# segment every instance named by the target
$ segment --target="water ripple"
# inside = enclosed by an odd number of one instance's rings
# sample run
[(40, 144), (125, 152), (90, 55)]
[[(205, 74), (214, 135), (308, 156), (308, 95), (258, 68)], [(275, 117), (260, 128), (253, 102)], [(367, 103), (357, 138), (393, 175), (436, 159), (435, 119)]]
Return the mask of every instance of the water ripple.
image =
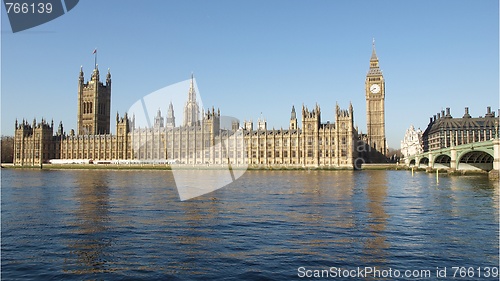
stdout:
[(178, 280), (279, 280), (296, 278), (298, 267), (325, 269), (331, 267), (352, 268), (363, 266), (389, 267), (403, 269), (433, 269), (446, 266), (498, 266), (498, 184), (483, 177), (444, 177), (437, 186), (433, 175), (395, 171), (371, 171), (361, 172), (339, 171), (250, 171), (230, 185), (207, 195), (184, 202), (179, 201), (172, 174), (167, 171), (68, 171), (6, 170), (2, 172), (2, 279), (39, 280), (43, 279), (66, 280), (149, 280), (153, 279)]

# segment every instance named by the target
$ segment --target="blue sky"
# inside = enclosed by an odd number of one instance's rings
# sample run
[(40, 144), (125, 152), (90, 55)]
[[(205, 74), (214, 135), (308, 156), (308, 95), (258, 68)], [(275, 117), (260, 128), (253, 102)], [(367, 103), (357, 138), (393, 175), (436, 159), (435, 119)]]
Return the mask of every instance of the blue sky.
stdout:
[[(94, 63), (93, 50), (98, 47), (98, 62), (101, 73), (110, 68), (112, 76), (112, 117), (118, 111), (122, 114), (138, 99), (156, 90), (187, 79), (194, 72), (204, 105), (220, 107), (222, 114), (256, 122), (262, 113), (271, 128), (288, 127), (291, 107), (301, 108), (302, 103), (312, 108), (317, 102), (322, 108), (322, 121), (333, 120), (336, 101), (343, 109), (353, 102), (356, 123), (360, 131), (366, 132), (364, 80), (368, 70), (373, 38), (386, 82), (386, 129), (389, 146), (398, 148), (405, 131), (411, 124), (425, 129), (431, 115), (449, 106), (453, 116), (461, 117), (466, 105), (473, 116), (484, 115), (487, 106), (499, 109), (499, 6), (496, 0), (405, 1), (393, 0), (375, 1), (341, 0), (209, 1), (110, 1), (84, 0), (68, 13), (46, 24), (15, 34), (11, 32), (5, 10), (2, 4), (1, 51), (1, 135), (13, 135), (15, 119), (53, 118), (56, 124), (62, 119), (66, 131), (76, 127), (77, 81), (81, 64), (88, 80)], [(182, 114), (182, 109), (176, 108), (176, 115)], [(111, 127), (114, 132), (115, 121), (113, 117)]]

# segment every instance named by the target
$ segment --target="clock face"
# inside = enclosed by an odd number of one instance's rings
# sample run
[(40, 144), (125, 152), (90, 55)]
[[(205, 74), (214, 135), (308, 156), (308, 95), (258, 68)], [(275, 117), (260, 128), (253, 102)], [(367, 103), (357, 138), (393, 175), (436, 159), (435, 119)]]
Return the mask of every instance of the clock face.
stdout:
[(374, 94), (379, 93), (380, 91), (380, 86), (378, 84), (374, 84), (370, 86), (370, 92)]

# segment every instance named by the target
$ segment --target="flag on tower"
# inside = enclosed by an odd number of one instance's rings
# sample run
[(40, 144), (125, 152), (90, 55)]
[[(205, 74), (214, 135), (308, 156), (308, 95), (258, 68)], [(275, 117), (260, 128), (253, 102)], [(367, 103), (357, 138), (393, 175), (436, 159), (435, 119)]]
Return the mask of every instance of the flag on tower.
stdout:
[(92, 53), (95, 57), (94, 59), (95, 63), (94, 61), (95, 64), (95, 68), (93, 69), (97, 69), (97, 48), (95, 48)]

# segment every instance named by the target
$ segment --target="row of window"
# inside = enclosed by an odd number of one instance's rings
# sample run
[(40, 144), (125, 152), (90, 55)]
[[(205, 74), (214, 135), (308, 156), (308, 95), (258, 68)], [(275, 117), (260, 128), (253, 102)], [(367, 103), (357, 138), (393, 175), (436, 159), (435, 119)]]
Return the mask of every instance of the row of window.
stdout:
[[(82, 107), (83, 105), (83, 114), (89, 114), (93, 113), (93, 102), (83, 102)], [(106, 104), (104, 103), (98, 103), (98, 107), (97, 108), (98, 112), (97, 113), (102, 115), (106, 114)]]
[[(25, 162), (26, 161), (27, 161), (35, 159), (35, 160), (39, 159), (39, 155), (41, 155), (37, 152), (33, 153), (25, 153), (23, 154)], [(56, 154), (54, 153), (42, 153), (43, 159), (52, 159), (56, 158)], [(19, 162), (21, 158), (21, 153), (19, 152), (17, 152), (16, 154), (16, 158)]]
[[(244, 153), (240, 152), (235, 153), (232, 151), (227, 152), (223, 151), (222, 152), (216, 151), (211, 155), (210, 151), (198, 152), (196, 154), (192, 153), (175, 151), (173, 152), (167, 152), (167, 158), (182, 158), (180, 159), (189, 158), (191, 159), (196, 157), (200, 158), (203, 156), (208, 159), (210, 159), (212, 155), (215, 159), (220, 157), (225, 158), (229, 157), (230, 158), (242, 158)], [(258, 151), (246, 151), (245, 156), (255, 158), (258, 156), (261, 158), (267, 157), (270, 158), (280, 158), (281, 153), (278, 151), (274, 151), (274, 157), (272, 151), (265, 152), (265, 151), (256, 152)], [(335, 150), (318, 150), (319, 157), (335, 157)], [(296, 158), (298, 155), (297, 151), (283, 151), (282, 157), (287, 158), (289, 157)], [(139, 159), (144, 159), (144, 156), (150, 158), (156, 156), (161, 158), (162, 153), (156, 154), (146, 153), (142, 152), (137, 155), (141, 158)], [(347, 150), (343, 148), (340, 151), (340, 157), (347, 157)], [(308, 158), (314, 157), (313, 150), (307, 150), (306, 154)]]

